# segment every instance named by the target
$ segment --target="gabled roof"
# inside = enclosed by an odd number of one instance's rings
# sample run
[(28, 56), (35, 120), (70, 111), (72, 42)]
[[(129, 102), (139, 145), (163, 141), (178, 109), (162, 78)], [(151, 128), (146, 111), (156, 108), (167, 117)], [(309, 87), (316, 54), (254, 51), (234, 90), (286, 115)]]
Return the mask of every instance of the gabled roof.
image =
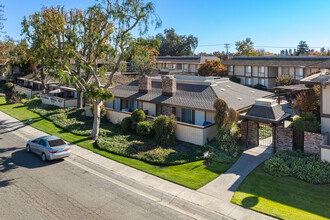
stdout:
[(162, 82), (155, 77), (152, 81), (152, 90), (147, 93), (139, 93), (138, 86), (138, 80), (125, 84), (111, 88), (111, 91), (114, 92), (115, 97), (124, 98), (155, 103), (164, 104), (208, 111), (215, 111), (213, 104), (216, 98), (220, 97), (226, 100), (229, 106), (234, 108), (239, 111), (254, 104), (255, 99), (272, 95), (272, 93), (255, 89), (232, 82), (230, 80), (226, 79), (217, 80), (212, 83), (192, 82), (192, 80), (177, 80), (177, 93), (173, 96), (166, 96), (162, 95)]
[(307, 77), (301, 80), (300, 79), (300, 83), (305, 84), (322, 84), (320, 83), (326, 84), (330, 84), (330, 73), (328, 72), (320, 72)]
[(299, 67), (322, 68), (330, 68), (330, 56), (236, 56), (232, 59), (230, 59), (223, 61), (224, 66), (225, 65), (247, 65), (266, 66), (270, 66)]

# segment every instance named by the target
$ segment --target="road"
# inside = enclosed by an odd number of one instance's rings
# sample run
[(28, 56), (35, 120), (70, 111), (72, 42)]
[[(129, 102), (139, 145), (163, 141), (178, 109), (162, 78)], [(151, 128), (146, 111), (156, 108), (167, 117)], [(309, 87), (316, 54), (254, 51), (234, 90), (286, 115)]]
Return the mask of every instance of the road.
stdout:
[(81, 220), (86, 219), (191, 219), (191, 216), (186, 215), (182, 212), (170, 208), (124, 188), (94, 174), (85, 170), (73, 163), (69, 159), (47, 162), (42, 162), (40, 158), (33, 154), (29, 154), (25, 152), (26, 138), (17, 132), (17, 126), (0, 118), (0, 219), (45, 219), (49, 220), (54, 219), (77, 219)]

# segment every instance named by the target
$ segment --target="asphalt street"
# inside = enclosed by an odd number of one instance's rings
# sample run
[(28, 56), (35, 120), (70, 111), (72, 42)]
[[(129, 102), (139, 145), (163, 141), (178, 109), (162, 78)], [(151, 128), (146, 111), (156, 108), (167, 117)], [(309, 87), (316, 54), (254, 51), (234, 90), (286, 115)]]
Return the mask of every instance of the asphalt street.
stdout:
[(26, 139), (16, 132), (16, 127), (0, 119), (0, 219), (48, 219), (77, 219), (81, 220), (86, 219), (191, 219), (191, 217), (147, 198), (141, 195), (128, 190), (94, 174), (85, 170), (68, 160), (61, 160), (44, 162), (36, 155), (27, 153), (25, 150)]

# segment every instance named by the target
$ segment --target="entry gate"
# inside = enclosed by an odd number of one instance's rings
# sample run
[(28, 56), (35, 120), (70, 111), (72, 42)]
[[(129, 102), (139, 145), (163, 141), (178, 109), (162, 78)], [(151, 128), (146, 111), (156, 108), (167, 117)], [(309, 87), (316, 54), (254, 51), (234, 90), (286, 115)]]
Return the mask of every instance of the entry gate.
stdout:
[(273, 130), (270, 124), (263, 123), (259, 123), (258, 126), (258, 138), (259, 146), (263, 146), (267, 147), (272, 144), (273, 140)]

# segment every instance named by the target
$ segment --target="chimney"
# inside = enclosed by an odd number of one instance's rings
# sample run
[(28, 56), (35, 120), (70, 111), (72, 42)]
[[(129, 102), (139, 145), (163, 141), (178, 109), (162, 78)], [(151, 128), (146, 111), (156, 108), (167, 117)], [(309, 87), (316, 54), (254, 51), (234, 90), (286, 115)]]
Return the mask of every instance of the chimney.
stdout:
[(162, 95), (169, 96), (173, 96), (175, 95), (177, 90), (176, 85), (176, 77), (175, 79), (173, 75), (169, 75), (165, 76), (162, 76)]
[(139, 92), (142, 93), (148, 93), (152, 88), (151, 78), (147, 76), (140, 76), (139, 79)]

